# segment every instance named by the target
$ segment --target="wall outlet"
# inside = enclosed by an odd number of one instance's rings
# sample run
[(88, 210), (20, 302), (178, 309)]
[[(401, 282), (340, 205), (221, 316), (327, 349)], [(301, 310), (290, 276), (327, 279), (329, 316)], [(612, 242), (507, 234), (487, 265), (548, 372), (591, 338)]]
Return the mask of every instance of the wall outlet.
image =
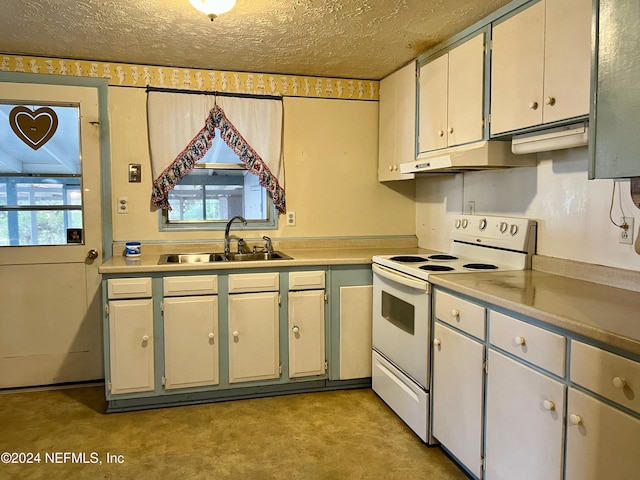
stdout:
[(286, 214), (286, 225), (289, 226), (295, 226), (296, 224), (296, 216), (295, 212), (291, 211), (288, 211)]
[(634, 217), (621, 217), (621, 222), (622, 228), (619, 228), (619, 244), (633, 244), (634, 224)]
[(127, 214), (129, 213), (128, 204), (128, 197), (118, 197), (117, 200), (117, 213), (120, 214)]

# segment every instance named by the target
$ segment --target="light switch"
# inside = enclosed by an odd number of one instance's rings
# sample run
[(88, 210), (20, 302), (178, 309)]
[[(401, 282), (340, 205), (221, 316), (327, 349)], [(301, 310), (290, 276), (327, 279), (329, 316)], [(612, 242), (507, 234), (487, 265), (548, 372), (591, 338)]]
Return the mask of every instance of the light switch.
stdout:
[(141, 181), (141, 164), (135, 164), (131, 163), (130, 165), (129, 163), (129, 182), (132, 183), (140, 183)]

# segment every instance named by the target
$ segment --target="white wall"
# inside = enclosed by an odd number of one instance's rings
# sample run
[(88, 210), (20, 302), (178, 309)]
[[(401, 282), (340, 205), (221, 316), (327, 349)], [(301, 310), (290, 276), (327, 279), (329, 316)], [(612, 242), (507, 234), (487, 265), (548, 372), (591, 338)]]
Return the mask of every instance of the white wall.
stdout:
[(631, 201), (629, 180), (587, 180), (588, 158), (587, 147), (572, 149), (538, 154), (538, 166), (494, 171), (486, 171), (435, 177), (422, 177), (417, 182), (416, 228), (420, 247), (445, 251), (449, 249), (450, 217), (468, 208), (468, 201), (474, 201), (477, 214), (494, 214), (526, 217), (538, 220), (537, 254), (632, 270), (640, 271), (640, 255), (635, 252), (633, 245), (618, 244), (618, 229), (608, 220), (614, 182), (616, 189), (612, 214), (615, 221), (619, 221), (622, 207), (626, 216), (634, 216), (635, 222), (634, 243), (638, 236), (640, 225), (640, 211)]

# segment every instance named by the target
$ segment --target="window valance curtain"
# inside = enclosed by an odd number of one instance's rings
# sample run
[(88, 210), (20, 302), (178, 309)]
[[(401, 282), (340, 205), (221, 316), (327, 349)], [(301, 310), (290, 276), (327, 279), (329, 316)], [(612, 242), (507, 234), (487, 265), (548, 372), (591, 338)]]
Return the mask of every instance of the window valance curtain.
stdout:
[(167, 195), (183, 177), (190, 172), (209, 149), (218, 129), (223, 140), (239, 157), (249, 172), (259, 177), (259, 182), (269, 193), (279, 213), (286, 212), (284, 189), (284, 169), (281, 148), (283, 111), (281, 99), (248, 98), (153, 91), (149, 91), (147, 105), (148, 126), (153, 179), (152, 203), (162, 209), (171, 210)]

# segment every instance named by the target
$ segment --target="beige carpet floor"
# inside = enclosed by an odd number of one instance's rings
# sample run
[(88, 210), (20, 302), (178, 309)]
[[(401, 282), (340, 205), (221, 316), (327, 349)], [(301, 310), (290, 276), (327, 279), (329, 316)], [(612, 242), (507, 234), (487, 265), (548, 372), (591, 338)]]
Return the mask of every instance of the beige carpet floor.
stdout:
[[(50, 391), (0, 394), (0, 479), (7, 479), (267, 479), (308, 480), (369, 479), (402, 480), (419, 479), (438, 480), (467, 478), (457, 466), (437, 448), (425, 446), (388, 408), (370, 389), (301, 394), (133, 412), (106, 414), (103, 386)], [(41, 463), (21, 464), (7, 463), (4, 452), (26, 454), (9, 458), (16, 461), (37, 460)]]

